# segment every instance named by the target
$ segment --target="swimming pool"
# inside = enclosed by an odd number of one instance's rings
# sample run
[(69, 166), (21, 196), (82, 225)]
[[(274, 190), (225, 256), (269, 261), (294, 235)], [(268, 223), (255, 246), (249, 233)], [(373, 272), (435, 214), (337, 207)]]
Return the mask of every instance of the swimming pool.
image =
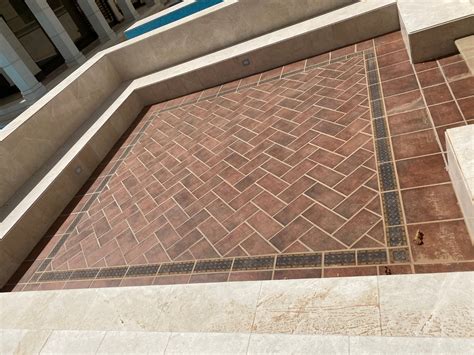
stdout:
[(149, 17), (139, 22), (124, 32), (125, 37), (129, 39), (133, 38), (181, 19), (208, 8), (223, 2), (225, 0), (194, 0), (183, 6), (177, 5), (176, 10), (163, 14), (157, 14)]

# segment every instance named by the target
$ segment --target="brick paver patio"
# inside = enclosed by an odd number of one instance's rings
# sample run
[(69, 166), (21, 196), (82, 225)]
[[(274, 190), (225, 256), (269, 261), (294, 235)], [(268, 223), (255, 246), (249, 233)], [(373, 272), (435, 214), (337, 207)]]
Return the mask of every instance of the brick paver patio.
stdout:
[[(437, 61), (411, 65), (399, 32), (388, 35), (151, 107), (129, 131), (35, 249), (4, 290), (22, 290), (172, 283), (430, 272), (474, 269), (474, 252), (445, 167), (444, 130), (474, 122), (474, 81), (461, 57), (457, 55)], [(425, 236), (420, 246), (412, 240), (419, 229)]]

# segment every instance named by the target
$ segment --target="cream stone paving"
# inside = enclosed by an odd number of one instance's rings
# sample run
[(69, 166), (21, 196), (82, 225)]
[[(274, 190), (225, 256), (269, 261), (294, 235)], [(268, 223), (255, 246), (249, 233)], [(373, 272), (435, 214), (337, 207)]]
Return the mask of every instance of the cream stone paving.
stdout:
[(459, 273), (376, 276), (341, 278), (223, 283), (68, 290), (42, 291), (0, 294), (0, 329), (111, 331), (196, 332), (313, 334), (355, 336), (360, 335), (474, 337), (473, 271)]
[(474, 272), (464, 274), (460, 273), (440, 274), (418, 274), (408, 278), (399, 276), (379, 278), (379, 289), (382, 335), (387, 336), (450, 336), (454, 334), (461, 337), (474, 337)]
[(377, 276), (352, 278), (300, 280), (290, 287), (285, 283), (263, 283), (254, 321), (253, 331), (261, 333), (274, 333), (333, 334), (358, 335), (380, 335), (380, 329), (378, 303)]
[(219, 333), (187, 333), (92, 331), (54, 331), (0, 330), (0, 354), (69, 354), (73, 353), (90, 354), (139, 354), (143, 353), (154, 354), (198, 353), (217, 354), (383, 354), (471, 354), (474, 347), (474, 339), (462, 338), (402, 337), (361, 337), (279, 334)]
[(325, 336), (303, 335), (275, 334), (251, 334), (248, 350), (248, 354), (276, 353), (295, 354), (349, 354), (349, 337), (339, 336)]
[(133, 332), (127, 332), (113, 331), (106, 333), (97, 351), (98, 354), (136, 353), (163, 353), (165, 350), (170, 338), (170, 333)]

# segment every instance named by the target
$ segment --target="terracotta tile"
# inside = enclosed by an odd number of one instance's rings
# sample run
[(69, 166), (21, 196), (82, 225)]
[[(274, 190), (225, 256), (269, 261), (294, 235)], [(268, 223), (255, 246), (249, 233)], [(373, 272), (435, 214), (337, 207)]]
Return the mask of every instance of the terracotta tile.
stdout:
[[(474, 261), (474, 247), (472, 246), (466, 226), (463, 220), (458, 220), (454, 221), (447, 221), (417, 225), (408, 225), (408, 231), (414, 263), (436, 263), (440, 262), (447, 263), (459, 261)], [(417, 245), (413, 239), (419, 229), (424, 234), (422, 245)]]
[(218, 273), (198, 274), (193, 274), (189, 280), (189, 283), (200, 283), (221, 282), (225, 282), (227, 281), (229, 277), (229, 273), (225, 273)]
[(474, 95), (473, 97), (469, 97), (464, 99), (461, 99), (457, 101), (464, 116), (465, 120), (470, 120), (474, 119)]
[(308, 58), (307, 63), (307, 67), (309, 67), (322, 63), (329, 61), (329, 53), (323, 53), (325, 54), (318, 55), (314, 57)]
[(379, 275), (388, 275), (409, 274), (413, 273), (410, 265), (380, 265), (382, 266), (378, 266), (378, 271)]
[(268, 174), (263, 177), (257, 181), (258, 184), (265, 189), (275, 195), (279, 194), (283, 190), (288, 187), (288, 184), (282, 180), (270, 174)]
[(409, 76), (401, 77), (400, 78), (387, 81), (384, 81), (382, 84), (383, 93), (385, 97), (391, 96), (418, 89), (418, 83), (414, 74)]
[(396, 159), (402, 159), (424, 155), (426, 155), (441, 152), (435, 135), (432, 130), (425, 130), (423, 131), (415, 132), (392, 137), (392, 144), (394, 153)]
[(184, 236), (177, 242), (167, 250), (167, 252), (171, 259), (175, 259), (183, 253), (187, 251), (188, 249), (189, 248), (203, 237), (201, 233), (197, 230), (193, 230), (188, 234)]
[(172, 275), (156, 276), (153, 282), (154, 285), (161, 285), (180, 284), (187, 284), (189, 281), (191, 275), (189, 274), (175, 274), (177, 275)]
[(97, 280), (93, 280), (89, 287), (90, 288), (97, 288), (112, 287), (116, 287), (120, 286), (121, 280), (122, 279), (101, 279), (103, 280), (95, 279)]
[(305, 192), (305, 195), (322, 204), (329, 208), (333, 208), (337, 205), (343, 200), (344, 200), (344, 196), (328, 188), (323, 185), (318, 183), (310, 188)]
[(410, 188), (420, 186), (443, 183), (450, 181), (449, 176), (445, 168), (445, 164), (441, 153), (433, 155), (397, 161), (397, 169), (400, 186), (402, 188)]
[(378, 55), (377, 58), (379, 68), (383, 68), (384, 67), (402, 62), (403, 62), (409, 59), (407, 52), (404, 48), (403, 50), (396, 51), (388, 54), (382, 55)]
[(397, 40), (399, 41), (395, 41), (387, 43), (383, 43), (377, 46), (376, 47), (376, 52), (378, 56), (383, 55), (397, 51), (404, 49), (405, 49), (405, 46), (403, 40)]
[(452, 123), (463, 121), (463, 117), (462, 117), (458, 108), (455, 101), (449, 102), (437, 105), (431, 106), (429, 108), (433, 121), (436, 126), (446, 125)]
[(462, 126), (466, 124), (465, 122), (459, 122), (453, 124), (442, 126), (436, 128), (436, 133), (440, 142), (443, 152), (446, 151), (445, 132), (448, 129), (457, 127)]
[(337, 172), (322, 165), (318, 165), (306, 174), (310, 176), (317, 181), (319, 181), (329, 186), (333, 186), (344, 178), (344, 175), (341, 174)]
[(410, 92), (409, 92), (398, 95), (392, 96), (385, 99), (385, 103), (388, 115), (410, 111), (424, 108), (424, 105), (420, 90), (415, 90)]
[(274, 216), (275, 219), (283, 225), (286, 225), (311, 206), (314, 202), (311, 201), (311, 199), (303, 195), (297, 198), (289, 204)]
[(251, 201), (261, 209), (266, 212), (270, 215), (273, 215), (285, 206), (283, 202), (279, 200), (269, 193), (265, 191), (263, 191), (256, 197)]
[(460, 210), (451, 184), (444, 184), (435, 186), (416, 188), (402, 191), (402, 197), (407, 223), (415, 223), (448, 219), (463, 218)]
[[(337, 166), (336, 166), (335, 170), (343, 174), (347, 175), (353, 172), (357, 168), (370, 158), (373, 154), (364, 149), (358, 149), (351, 155), (342, 162)], [(371, 141), (370, 144), (374, 144)]]
[(298, 269), (280, 270), (276, 270), (275, 269), (273, 278), (274, 280), (295, 279), (318, 278), (322, 277), (321, 276), (321, 269), (317, 268), (306, 268), (304, 269)]
[(333, 188), (343, 194), (347, 196), (357, 189), (367, 180), (375, 173), (363, 166), (361, 166), (344, 179)]
[(248, 224), (243, 223), (231, 232), (218, 242), (215, 246), (221, 255), (225, 255), (227, 253), (243, 241), (249, 236), (255, 232), (247, 225)]
[(388, 122), (390, 129), (390, 133), (394, 135), (427, 129), (432, 127), (431, 121), (425, 108), (417, 110), (388, 116)]
[(437, 85), (429, 87), (423, 89), (423, 94), (424, 92), (425, 99), (428, 105), (433, 105), (445, 102), (450, 101), (453, 99), (448, 87), (446, 84), (439, 84), (441, 85)]
[(466, 77), (470, 75), (470, 73), (469, 69), (464, 60), (460, 61), (452, 64), (446, 65), (442, 67), (444, 73), (448, 81), (452, 81), (460, 79)]
[(164, 213), (164, 215), (171, 225), (175, 227), (175, 228), (183, 224), (188, 218), (188, 217), (182, 209), (178, 206), (174, 206)]
[(414, 64), (414, 65), (416, 72), (420, 72), (425, 71), (431, 69), (438, 68), (438, 63), (435, 61), (428, 61), (426, 62), (418, 63)]
[(78, 289), (89, 288), (92, 283), (92, 280), (83, 280), (79, 281), (69, 281), (65, 282), (63, 289)]
[(131, 278), (123, 278), (120, 284), (121, 287), (134, 286), (145, 286), (152, 285), (154, 280), (154, 277), (135, 277)]
[(374, 41), (376, 46), (380, 46), (380, 45), (396, 41), (398, 41), (401, 39), (402, 39), (400, 31), (396, 31), (374, 38)]
[(379, 68), (380, 76), (381, 80), (384, 81), (394, 79), (412, 74), (414, 74), (413, 68), (411, 62), (407, 60), (407, 61), (402, 62), (397, 64), (388, 66), (381, 68)]
[(246, 251), (248, 255), (260, 255), (273, 254), (279, 252), (275, 248), (270, 245), (267, 241), (256, 233), (254, 233), (251, 235), (241, 243), (241, 247)]
[(250, 281), (267, 280), (271, 280), (273, 272), (271, 271), (244, 271), (240, 272), (231, 272), (229, 276), (229, 280), (227, 281)]
[(278, 250), (283, 251), (302, 235), (311, 228), (311, 223), (301, 217), (298, 217), (272, 238), (269, 240), (271, 244), (273, 244)]
[(333, 168), (334, 167), (344, 159), (344, 157), (323, 149), (319, 149), (308, 158), (325, 166)]
[(340, 204), (336, 207), (334, 211), (346, 218), (350, 218), (351, 217), (370, 201), (371, 201), (376, 194), (375, 192), (362, 186), (358, 189), (351, 195)]
[(251, 216), (257, 211), (257, 206), (256, 208), (254, 204), (248, 203), (237, 211), (237, 212), (233, 214), (228, 218), (222, 222), (223, 226), (229, 231), (231, 231)]
[(289, 203), (299, 196), (308, 189), (316, 183), (314, 180), (306, 176), (303, 176), (285, 189), (278, 196), (283, 202)]
[(265, 238), (269, 239), (279, 232), (283, 227), (272, 218), (263, 212), (259, 211), (249, 218), (248, 222), (250, 226), (251, 226)]
[(438, 61), (441, 66), (445, 66), (456, 62), (462, 61), (463, 59), (460, 53), (455, 55), (451, 55), (440, 59)]
[(446, 263), (426, 264), (422, 264), (418, 265), (416, 263), (414, 267), (416, 273), (427, 273), (450, 272), (474, 271), (474, 262), (466, 262), (462, 263)]
[(328, 268), (324, 268), (324, 278), (331, 277), (338, 277), (361, 276), (366, 276), (377, 275), (377, 266), (368, 266), (364, 267), (350, 267)]
[(303, 216), (312, 222), (316, 225), (324, 230), (329, 233), (333, 232), (342, 225), (345, 221), (343, 218), (330, 211), (330, 210), (318, 204), (315, 204), (305, 212), (304, 211)]
[(470, 77), (459, 80), (454, 81), (450, 83), (451, 88), (456, 99), (464, 98), (470, 96), (474, 96), (474, 76), (470, 76)]
[(346, 245), (350, 246), (373, 227), (380, 219), (380, 217), (375, 215), (367, 210), (362, 210), (351, 218), (348, 222), (335, 233), (332, 236)]
[(445, 80), (439, 68), (434, 68), (421, 72), (417, 73), (417, 76), (420, 82), (421, 87), (433, 86), (434, 85), (440, 84), (445, 82)]

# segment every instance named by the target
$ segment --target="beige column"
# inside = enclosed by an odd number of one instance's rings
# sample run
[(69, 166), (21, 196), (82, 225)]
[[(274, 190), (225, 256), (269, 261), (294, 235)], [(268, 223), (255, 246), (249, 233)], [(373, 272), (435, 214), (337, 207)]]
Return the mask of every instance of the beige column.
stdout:
[(133, 6), (130, 0), (117, 0), (117, 4), (122, 12), (124, 17), (126, 21), (134, 21), (139, 18), (139, 15)]
[(70, 66), (81, 65), (86, 60), (82, 53), (80, 52), (48, 4), (46, 0), (24, 0), (40, 24), (63, 58), (65, 59), (66, 65)]
[(39, 82), (17, 53), (14, 48), (9, 42), (3, 31), (0, 34), (0, 68), (18, 88), (26, 101), (35, 101), (47, 92), (46, 88)]
[(103, 43), (116, 38), (116, 35), (109, 25), (107, 21), (96, 4), (95, 0), (77, 0), (80, 7), (91, 24), (94, 30), (97, 34), (99, 38), (99, 41)]

